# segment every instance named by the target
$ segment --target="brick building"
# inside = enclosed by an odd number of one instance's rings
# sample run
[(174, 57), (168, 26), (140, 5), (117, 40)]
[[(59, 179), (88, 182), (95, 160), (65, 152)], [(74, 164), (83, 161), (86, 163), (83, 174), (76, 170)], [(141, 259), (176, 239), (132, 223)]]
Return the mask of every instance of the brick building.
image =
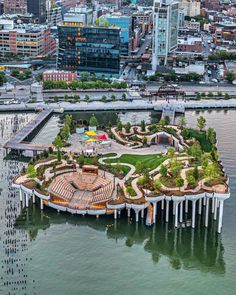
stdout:
[(69, 81), (76, 80), (78, 79), (78, 75), (77, 72), (61, 71), (55, 71), (51, 70), (53, 71), (45, 71), (42, 76), (43, 81)]
[(14, 21), (1, 19), (0, 22), (0, 55), (12, 54), (25, 56), (32, 57), (44, 57), (49, 55), (55, 52), (56, 48), (56, 42), (54, 38), (52, 38), (49, 26), (40, 25), (24, 24), (18, 25), (14, 25)]
[(190, 52), (201, 53), (202, 51), (202, 39), (197, 37), (190, 37), (186, 38), (179, 38), (178, 41), (178, 51), (185, 52)]

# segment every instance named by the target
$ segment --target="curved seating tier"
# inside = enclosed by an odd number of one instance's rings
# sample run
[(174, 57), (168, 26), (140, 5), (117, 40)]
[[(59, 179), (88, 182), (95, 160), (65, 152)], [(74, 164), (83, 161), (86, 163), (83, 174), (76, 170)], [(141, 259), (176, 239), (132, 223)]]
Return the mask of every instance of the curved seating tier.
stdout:
[(113, 181), (105, 178), (99, 175), (90, 173), (84, 173), (80, 174), (76, 172), (67, 173), (67, 174), (63, 176), (57, 177), (51, 185), (49, 191), (53, 194), (64, 200), (68, 201), (68, 207), (74, 209), (86, 209), (90, 207), (90, 204), (94, 204), (103, 202), (109, 200), (112, 196), (114, 188)]

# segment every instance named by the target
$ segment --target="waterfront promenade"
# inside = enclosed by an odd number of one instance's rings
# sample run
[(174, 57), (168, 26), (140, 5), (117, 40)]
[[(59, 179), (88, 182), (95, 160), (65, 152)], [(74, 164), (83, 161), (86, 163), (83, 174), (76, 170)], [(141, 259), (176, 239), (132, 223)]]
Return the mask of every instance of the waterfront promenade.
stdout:
[(58, 112), (59, 109), (63, 109), (65, 111), (114, 111), (145, 110), (149, 110), (162, 111), (164, 107), (168, 105), (175, 108), (175, 111), (182, 113), (188, 109), (209, 109), (220, 108), (218, 109), (227, 108), (236, 108), (236, 99), (206, 99), (204, 100), (189, 100), (185, 101), (181, 100), (170, 100), (169, 104), (164, 100), (149, 101), (145, 100), (122, 101), (108, 102), (93, 101), (89, 102), (82, 102), (74, 103), (64, 102), (47, 104), (41, 103), (36, 103), (5, 105), (0, 105), (0, 112), (17, 111), (33, 111), (41, 109), (49, 109), (47, 110)]

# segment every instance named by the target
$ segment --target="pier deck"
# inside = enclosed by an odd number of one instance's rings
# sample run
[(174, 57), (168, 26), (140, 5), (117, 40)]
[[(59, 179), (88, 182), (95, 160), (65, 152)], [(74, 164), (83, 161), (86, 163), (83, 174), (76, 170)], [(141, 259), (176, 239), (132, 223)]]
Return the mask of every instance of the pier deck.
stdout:
[(39, 144), (33, 144), (25, 142), (25, 139), (45, 120), (50, 116), (53, 111), (52, 109), (47, 109), (49, 110), (44, 110), (39, 113), (38, 114), (38, 115), (29, 122), (22, 128), (16, 133), (13, 136), (4, 146), (6, 149), (19, 150), (41, 151), (48, 149), (49, 145)]

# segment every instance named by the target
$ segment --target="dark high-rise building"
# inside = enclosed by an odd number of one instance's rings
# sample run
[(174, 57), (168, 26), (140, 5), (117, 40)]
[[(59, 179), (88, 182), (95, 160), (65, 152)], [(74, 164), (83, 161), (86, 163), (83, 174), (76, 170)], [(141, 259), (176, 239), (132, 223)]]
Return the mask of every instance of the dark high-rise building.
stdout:
[(27, 11), (28, 13), (32, 13), (37, 22), (42, 23), (44, 23), (46, 20), (46, 0), (27, 0)]
[(59, 49), (58, 50), (58, 68), (64, 70), (71, 70), (84, 71), (96, 73), (115, 75), (119, 74), (120, 68), (120, 29), (113, 27), (102, 27), (84, 26), (80, 23), (76, 23), (64, 22), (58, 26)]

